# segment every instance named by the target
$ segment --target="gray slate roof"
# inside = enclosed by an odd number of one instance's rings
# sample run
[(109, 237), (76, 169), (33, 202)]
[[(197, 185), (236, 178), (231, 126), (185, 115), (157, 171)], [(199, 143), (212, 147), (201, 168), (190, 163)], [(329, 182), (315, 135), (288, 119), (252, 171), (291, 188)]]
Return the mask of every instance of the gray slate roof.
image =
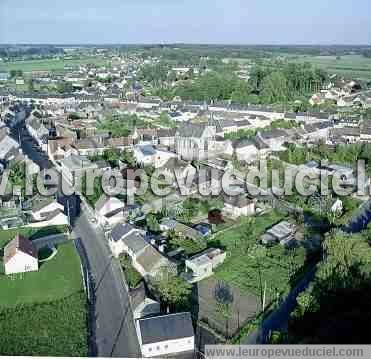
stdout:
[(182, 137), (193, 137), (198, 138), (202, 137), (202, 135), (206, 127), (206, 125), (205, 124), (201, 124), (185, 123), (180, 127), (178, 131), (178, 135)]
[(140, 319), (139, 324), (143, 344), (156, 343), (169, 340), (174, 340), (182, 338), (193, 337), (194, 335), (194, 330), (192, 324), (191, 315), (187, 312), (182, 313), (178, 313), (155, 317)]
[(112, 239), (116, 242), (120, 240), (121, 240), (122, 237), (127, 234), (132, 230), (134, 229), (134, 226), (131, 225), (126, 223), (127, 224), (117, 224), (112, 230), (111, 235)]

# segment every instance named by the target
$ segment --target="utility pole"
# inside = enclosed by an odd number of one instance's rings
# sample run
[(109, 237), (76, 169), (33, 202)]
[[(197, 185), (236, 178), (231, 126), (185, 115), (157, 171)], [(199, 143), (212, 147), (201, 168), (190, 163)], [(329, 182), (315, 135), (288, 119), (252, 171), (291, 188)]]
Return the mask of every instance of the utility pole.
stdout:
[(266, 296), (267, 284), (266, 280), (264, 285), (263, 300), (263, 312), (265, 308)]
[(68, 220), (69, 226), (71, 226), (70, 211), (69, 200), (67, 200), (67, 210)]

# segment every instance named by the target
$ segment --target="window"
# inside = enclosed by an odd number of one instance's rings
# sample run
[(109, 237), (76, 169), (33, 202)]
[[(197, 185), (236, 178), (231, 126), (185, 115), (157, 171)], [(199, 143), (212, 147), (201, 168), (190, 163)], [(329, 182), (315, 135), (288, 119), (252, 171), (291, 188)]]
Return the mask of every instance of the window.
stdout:
[(152, 351), (152, 347), (149, 347), (148, 350), (150, 353)]
[(168, 345), (166, 343), (164, 347), (166, 349), (168, 349)]
[(160, 346), (158, 346), (155, 348), (159, 351), (160, 350)]

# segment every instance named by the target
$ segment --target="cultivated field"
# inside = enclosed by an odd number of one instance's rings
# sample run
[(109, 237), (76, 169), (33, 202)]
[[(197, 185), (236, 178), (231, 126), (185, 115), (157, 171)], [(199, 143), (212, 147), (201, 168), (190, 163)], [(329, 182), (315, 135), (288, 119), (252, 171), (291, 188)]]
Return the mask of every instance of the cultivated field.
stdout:
[(101, 57), (83, 57), (78, 59), (60, 59), (56, 58), (48, 59), (36, 60), (32, 60), (5, 62), (0, 62), (0, 71), (20, 70), (26, 73), (34, 71), (62, 71), (68, 68), (77, 68), (81, 65), (88, 64), (103, 65), (107, 65), (107, 61)]
[(331, 73), (335, 73), (346, 77), (351, 78), (366, 80), (371, 80), (371, 58), (367, 58), (360, 55), (346, 55), (341, 57), (331, 56), (307, 56), (293, 57), (292, 61), (303, 62), (308, 62)]

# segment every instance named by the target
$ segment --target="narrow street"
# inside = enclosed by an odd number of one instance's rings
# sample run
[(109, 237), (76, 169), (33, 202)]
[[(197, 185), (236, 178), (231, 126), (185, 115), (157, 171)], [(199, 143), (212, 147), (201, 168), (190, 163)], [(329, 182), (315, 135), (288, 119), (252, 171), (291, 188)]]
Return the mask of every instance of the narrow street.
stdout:
[[(85, 271), (89, 273), (89, 277), (91, 281), (90, 303), (89, 308), (90, 313), (89, 317), (92, 337), (90, 339), (90, 355), (94, 356), (115, 357), (140, 357), (140, 352), (131, 310), (129, 304), (129, 298), (118, 263), (113, 259), (103, 232), (100, 228), (89, 222), (87, 214), (82, 210), (79, 216), (73, 219), (73, 234), (76, 239), (76, 245)], [(25, 128), (16, 128), (11, 132), (12, 137), (17, 140), (21, 139), (20, 144), (24, 153), (43, 169), (53, 167), (46, 154), (42, 152), (36, 147), (36, 143), (30, 138)], [(78, 201), (71, 201), (70, 206)]]
[(136, 357), (140, 355), (138, 343), (131, 310), (129, 304), (128, 293), (124, 285), (121, 272), (117, 262), (112, 257), (103, 233), (101, 229), (97, 227), (92, 227), (85, 213), (82, 213), (75, 223), (73, 233), (76, 238), (80, 239), (78, 247), (80, 253), (80, 257), (83, 258), (84, 266), (88, 271), (92, 282), (91, 305), (92, 313), (95, 319), (95, 325), (93, 328), (93, 338), (95, 338), (96, 351), (95, 355), (107, 357), (113, 356), (122, 357)]

